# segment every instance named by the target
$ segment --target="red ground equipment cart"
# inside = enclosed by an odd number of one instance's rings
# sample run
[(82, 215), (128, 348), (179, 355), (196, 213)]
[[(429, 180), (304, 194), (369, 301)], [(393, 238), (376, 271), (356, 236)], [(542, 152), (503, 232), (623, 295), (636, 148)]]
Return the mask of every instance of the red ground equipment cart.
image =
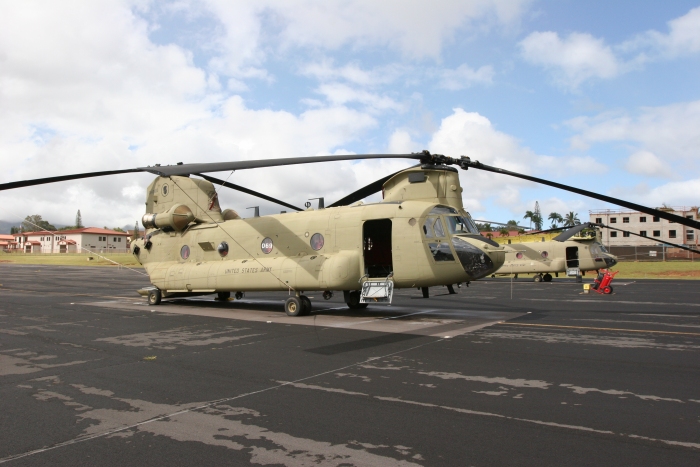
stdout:
[(598, 275), (595, 280), (594, 283), (590, 288), (596, 292), (600, 294), (611, 294), (614, 288), (610, 285), (614, 277), (619, 271), (612, 272), (606, 269), (600, 269)]

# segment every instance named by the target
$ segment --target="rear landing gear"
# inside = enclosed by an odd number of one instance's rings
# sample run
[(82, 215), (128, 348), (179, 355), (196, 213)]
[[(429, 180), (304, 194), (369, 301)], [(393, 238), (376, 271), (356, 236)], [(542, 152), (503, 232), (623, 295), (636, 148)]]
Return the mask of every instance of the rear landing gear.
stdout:
[(543, 280), (543, 276), (541, 274), (537, 274), (533, 277), (533, 281), (536, 282), (541, 282)]
[(546, 282), (551, 282), (552, 280), (552, 275), (548, 273), (547, 273), (543, 275), (543, 280)]
[(148, 304), (151, 305), (159, 305), (161, 302), (162, 297), (161, 292), (159, 289), (155, 288), (151, 290), (150, 290), (148, 294)]
[(309, 314), (312, 308), (311, 301), (307, 296), (303, 295), (289, 297), (285, 302), (285, 311), (288, 316), (304, 316)]

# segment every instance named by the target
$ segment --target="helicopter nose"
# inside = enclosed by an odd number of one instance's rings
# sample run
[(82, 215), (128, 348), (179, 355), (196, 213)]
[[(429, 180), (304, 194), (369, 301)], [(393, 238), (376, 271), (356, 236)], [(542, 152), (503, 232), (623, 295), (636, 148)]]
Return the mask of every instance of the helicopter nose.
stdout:
[[(503, 265), (505, 258), (505, 254), (502, 248), (498, 249), (491, 247), (484, 246), (484, 249), (468, 240), (458, 237), (453, 237), (452, 242), (460, 262), (466, 273), (474, 280), (481, 278), (493, 273)], [(483, 242), (478, 242), (484, 245), (487, 245)]]
[(606, 267), (611, 267), (617, 264), (617, 259), (615, 256), (611, 255), (607, 255), (603, 257), (606, 264)]

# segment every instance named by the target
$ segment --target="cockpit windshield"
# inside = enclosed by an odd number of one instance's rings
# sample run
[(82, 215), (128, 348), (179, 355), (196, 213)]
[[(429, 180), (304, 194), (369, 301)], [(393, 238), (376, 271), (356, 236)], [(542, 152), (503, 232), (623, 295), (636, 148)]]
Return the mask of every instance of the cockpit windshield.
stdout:
[(441, 206), (439, 205), (431, 210), (430, 215), (443, 215), (449, 234), (453, 235), (464, 234), (479, 234), (479, 231), (469, 214), (463, 210), (460, 214), (456, 209), (446, 206)]

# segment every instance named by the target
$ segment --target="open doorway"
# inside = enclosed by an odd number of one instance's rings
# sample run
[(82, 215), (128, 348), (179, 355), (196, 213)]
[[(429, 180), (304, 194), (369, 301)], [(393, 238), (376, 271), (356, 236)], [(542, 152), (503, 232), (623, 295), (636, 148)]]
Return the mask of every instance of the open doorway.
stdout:
[(366, 221), (363, 226), (363, 249), (365, 272), (370, 277), (386, 277), (393, 271), (392, 256), (392, 223), (390, 219), (373, 220)]
[(567, 268), (578, 268), (579, 264), (578, 247), (566, 247), (566, 260)]

